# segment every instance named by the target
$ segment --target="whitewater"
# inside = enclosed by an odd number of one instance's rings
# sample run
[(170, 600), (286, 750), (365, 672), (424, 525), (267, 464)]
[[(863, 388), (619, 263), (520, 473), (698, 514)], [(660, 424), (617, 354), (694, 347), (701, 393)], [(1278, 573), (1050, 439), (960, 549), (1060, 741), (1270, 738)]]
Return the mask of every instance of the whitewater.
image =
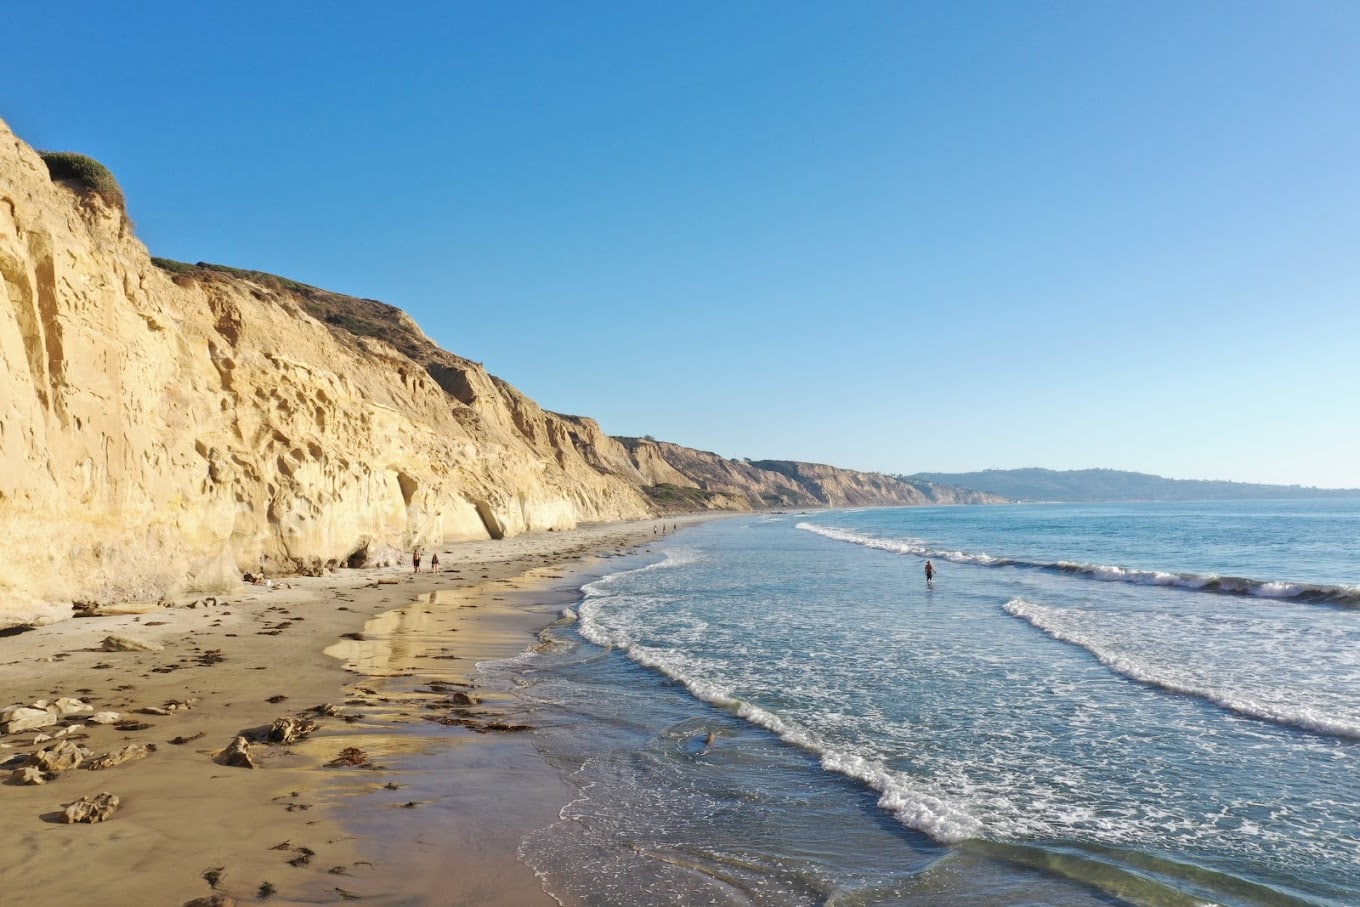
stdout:
[[(588, 586), (532, 653), (494, 667), (538, 715), (537, 743), (578, 791), (557, 822), (526, 839), (521, 854), (563, 904), (1356, 904), (1360, 890), (1360, 499), (1166, 505), (1026, 505), (833, 511), (720, 519), (676, 534)], [(928, 558), (939, 571), (930, 585), (922, 572)]]

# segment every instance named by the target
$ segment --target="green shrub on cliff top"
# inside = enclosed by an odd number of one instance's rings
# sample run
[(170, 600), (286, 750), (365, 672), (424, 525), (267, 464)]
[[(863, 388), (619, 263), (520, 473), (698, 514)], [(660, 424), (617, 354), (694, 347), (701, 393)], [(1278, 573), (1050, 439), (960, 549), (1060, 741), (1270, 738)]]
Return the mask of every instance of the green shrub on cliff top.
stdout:
[(88, 156), (72, 152), (40, 151), (40, 155), (46, 164), (53, 180), (71, 181), (100, 196), (106, 203), (125, 212), (126, 208), (124, 195), (113, 173), (104, 165)]

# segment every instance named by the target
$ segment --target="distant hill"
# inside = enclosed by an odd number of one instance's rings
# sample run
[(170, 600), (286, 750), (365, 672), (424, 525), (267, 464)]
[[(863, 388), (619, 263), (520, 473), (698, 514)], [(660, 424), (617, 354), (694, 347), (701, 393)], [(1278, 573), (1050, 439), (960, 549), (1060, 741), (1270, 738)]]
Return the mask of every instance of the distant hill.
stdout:
[(1026, 468), (962, 473), (919, 473), (899, 477), (908, 482), (923, 481), (941, 485), (960, 486), (1018, 501), (1086, 502), (1109, 501), (1166, 501), (1349, 497), (1360, 496), (1360, 489), (1321, 489), (1308, 486), (1255, 484), (1225, 481), (1170, 479), (1154, 475), (1108, 469), (1060, 471), (1038, 468)]

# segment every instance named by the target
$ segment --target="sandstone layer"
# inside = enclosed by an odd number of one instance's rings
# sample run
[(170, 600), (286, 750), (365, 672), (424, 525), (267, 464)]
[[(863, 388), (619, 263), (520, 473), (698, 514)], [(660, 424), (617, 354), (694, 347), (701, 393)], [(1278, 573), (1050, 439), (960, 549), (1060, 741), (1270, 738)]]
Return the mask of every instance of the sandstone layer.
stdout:
[(288, 573), (389, 564), (410, 549), (687, 510), (954, 502), (953, 493), (870, 474), (782, 461), (738, 461), (653, 440), (611, 438), (592, 419), (549, 413), (478, 364), (438, 349), (402, 311), (378, 301), (355, 299), (257, 272), (153, 260), (120, 207), (72, 182), (54, 181), (42, 157), (0, 123), (0, 531), (8, 541), (5, 568), (0, 574), (0, 629), (70, 617), (72, 605), (147, 601), (237, 588), (245, 571)]

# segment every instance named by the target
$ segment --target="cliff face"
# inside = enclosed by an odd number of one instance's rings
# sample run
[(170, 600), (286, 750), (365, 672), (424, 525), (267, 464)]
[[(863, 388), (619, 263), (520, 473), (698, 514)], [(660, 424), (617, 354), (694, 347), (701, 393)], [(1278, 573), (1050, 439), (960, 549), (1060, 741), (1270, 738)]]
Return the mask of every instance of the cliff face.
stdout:
[(866, 473), (824, 465), (791, 461), (726, 459), (715, 454), (648, 439), (619, 439), (629, 452), (630, 459), (652, 487), (645, 489), (662, 510), (699, 508), (737, 510), (863, 506), (1000, 503), (1004, 498), (925, 482), (911, 483), (879, 473)]
[(0, 267), (5, 292), (0, 309), (0, 531), (8, 543), (5, 570), (0, 572), (0, 625), (69, 615), (71, 602), (155, 598), (189, 589), (230, 587), (265, 557), (276, 570), (390, 560), (401, 548), (645, 516), (651, 509), (633, 482), (596, 470), (578, 452), (569, 424), (464, 360), (447, 356), (440, 376), (459, 393), (449, 393), (428, 369), (379, 339), (354, 335), (309, 315), (298, 292), (210, 271), (173, 277), (152, 263), (121, 211), (78, 189), (53, 183), (41, 158), (0, 125)]
[(807, 464), (733, 461), (668, 443), (610, 438), (593, 420), (549, 413), (480, 366), (437, 348), (400, 310), (263, 275), (215, 267), (153, 263), (120, 209), (77, 186), (52, 182), (45, 162), (0, 121), (0, 532), (7, 541), (5, 570), (0, 571), (0, 628), (70, 616), (71, 603), (155, 599), (184, 592), (228, 590), (264, 560), (275, 571), (391, 562), (404, 549), (688, 509), (926, 503), (930, 497), (901, 481)]

